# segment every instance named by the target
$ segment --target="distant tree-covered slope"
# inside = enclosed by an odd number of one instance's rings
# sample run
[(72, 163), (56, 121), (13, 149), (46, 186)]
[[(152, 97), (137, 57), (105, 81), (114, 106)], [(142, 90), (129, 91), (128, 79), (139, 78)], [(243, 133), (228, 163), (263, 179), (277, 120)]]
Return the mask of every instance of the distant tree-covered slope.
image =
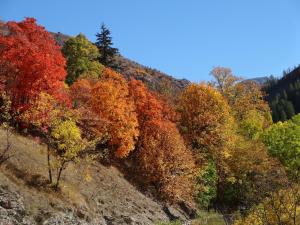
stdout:
[(244, 80), (247, 81), (252, 81), (258, 84), (259, 85), (263, 85), (268, 81), (269, 77), (265, 76), (263, 77), (257, 77)]
[[(153, 68), (147, 67), (136, 62), (126, 58), (119, 54), (114, 58), (115, 70), (123, 75), (128, 79), (134, 78), (142, 81), (152, 90), (171, 98), (173, 97), (183, 90), (190, 82), (185, 79), (177, 79), (158, 70)], [(57, 33), (52, 33), (55, 39), (59, 45), (63, 45), (63, 43), (71, 37), (59, 32)]]
[(274, 122), (280, 121), (284, 121), (291, 118), (291, 117), (300, 112), (300, 65), (292, 70), (284, 71), (282, 78), (278, 79), (271, 77), (266, 83), (264, 88), (267, 95), (267, 99), (272, 110), (272, 115)]
[(138, 63), (128, 59), (120, 55), (115, 57), (115, 61), (118, 66), (117, 71), (124, 75), (127, 79), (134, 78), (141, 81), (147, 85), (150, 89), (155, 91), (168, 97), (172, 97), (182, 91), (186, 86), (190, 84), (190, 81), (183, 79), (177, 79), (160, 71), (159, 70), (144, 66)]

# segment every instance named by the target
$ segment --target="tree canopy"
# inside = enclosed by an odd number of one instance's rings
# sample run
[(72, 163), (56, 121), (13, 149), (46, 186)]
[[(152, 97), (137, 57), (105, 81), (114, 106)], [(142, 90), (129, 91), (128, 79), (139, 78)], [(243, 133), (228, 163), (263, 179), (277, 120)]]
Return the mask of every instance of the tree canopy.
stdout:
[(117, 53), (118, 55), (118, 49), (113, 47), (112, 37), (110, 35), (111, 33), (109, 29), (103, 24), (102, 24), (100, 29), (100, 33), (98, 33), (96, 34), (97, 40), (95, 44), (99, 50), (100, 53), (99, 62), (104, 65), (112, 68), (115, 66), (114, 63), (114, 57)]
[(98, 58), (101, 56), (96, 46), (91, 43), (83, 34), (80, 34), (75, 37), (68, 39), (63, 46), (62, 51), (67, 61), (67, 70), (68, 74), (66, 78), (66, 83), (70, 85), (78, 79), (88, 78), (95, 79), (99, 78), (104, 68), (102, 64), (98, 62)]

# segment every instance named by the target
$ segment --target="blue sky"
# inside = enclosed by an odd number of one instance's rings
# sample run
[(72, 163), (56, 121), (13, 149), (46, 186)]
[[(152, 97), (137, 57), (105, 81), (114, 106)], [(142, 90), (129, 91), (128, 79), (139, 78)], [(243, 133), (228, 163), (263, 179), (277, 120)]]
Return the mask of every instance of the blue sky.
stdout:
[(236, 75), (248, 78), (273, 74), (280, 75), (284, 69), (300, 64), (300, 0), (294, 0), (159, 0), (77, 0), (53, 0), (49, 1), (35, 0), (0, 0), (0, 20), (21, 20), (25, 17), (35, 17), (39, 23), (51, 31), (75, 35), (81, 32), (85, 34), (91, 41), (95, 41), (95, 35), (103, 21), (111, 29), (115, 45), (123, 55), (140, 63), (160, 70), (178, 78), (186, 78), (193, 81), (211, 80), (209, 73), (214, 66), (221, 66), (230, 67)]

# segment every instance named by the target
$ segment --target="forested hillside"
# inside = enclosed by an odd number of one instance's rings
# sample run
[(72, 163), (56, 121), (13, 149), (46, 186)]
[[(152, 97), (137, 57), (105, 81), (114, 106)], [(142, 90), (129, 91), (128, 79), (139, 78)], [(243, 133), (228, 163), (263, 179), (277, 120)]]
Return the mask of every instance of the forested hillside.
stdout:
[(270, 78), (266, 83), (265, 90), (267, 94), (267, 99), (269, 103), (272, 110), (273, 121), (284, 121), (291, 118), (296, 114), (300, 112), (300, 67), (297, 67), (292, 70), (285, 72), (280, 79)]
[[(126, 58), (120, 54), (116, 54), (114, 57), (114, 65), (116, 70), (126, 77), (127, 80), (132, 78), (143, 81), (150, 89), (155, 91), (165, 96), (170, 99), (173, 99), (175, 95), (181, 92), (190, 82), (185, 79), (177, 79), (173, 77), (158, 70), (145, 66)], [(64, 44), (71, 36), (58, 32), (59, 33), (50, 32), (53, 36), (57, 43), (61, 46), (65, 45)], [(4, 21), (0, 21), (0, 33), (4, 34), (8, 32)]]
[[(290, 115), (290, 119), (283, 122), (273, 122), (272, 113), (261, 85), (253, 81), (242, 81), (230, 68), (216, 67), (211, 70), (211, 82), (190, 83), (185, 80), (177, 80), (158, 71), (144, 67), (120, 57), (118, 49), (113, 46), (111, 32), (104, 24), (96, 35), (98, 41), (91, 43), (82, 32), (74, 37), (61, 37), (58, 45), (57, 36), (50, 33), (32, 17), (19, 22), (11, 21), (2, 24), (2, 32), (0, 36), (0, 122), (2, 135), (0, 149), (0, 178), (6, 185), (0, 184), (0, 223), (31, 224), (58, 224), (64, 220), (68, 224), (93, 224), (114, 225), (125, 224), (144, 225), (189, 224), (198, 225), (207, 224), (209, 214), (213, 211), (224, 219), (211, 221), (210, 224), (259, 225), (300, 225), (300, 114)], [(298, 91), (297, 69), (275, 84)], [(20, 144), (19, 139), (29, 143), (25, 146)], [(28, 204), (31, 197), (33, 204)]]

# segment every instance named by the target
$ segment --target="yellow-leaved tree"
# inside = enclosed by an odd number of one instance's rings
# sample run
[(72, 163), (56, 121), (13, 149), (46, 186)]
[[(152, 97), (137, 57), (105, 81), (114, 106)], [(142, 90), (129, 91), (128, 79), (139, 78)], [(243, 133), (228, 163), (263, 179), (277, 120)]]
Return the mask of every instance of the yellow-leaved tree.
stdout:
[[(78, 155), (84, 148), (84, 142), (81, 137), (81, 132), (76, 123), (77, 116), (75, 111), (61, 104), (47, 93), (41, 92), (37, 98), (30, 101), (28, 109), (23, 112), (19, 118), (24, 123), (33, 134), (38, 135), (47, 146), (47, 160), (49, 181), (51, 185), (57, 188), (61, 178), (61, 174), (70, 162), (75, 162), (79, 159)], [(54, 171), (56, 171), (56, 182), (53, 184), (53, 179)]]
[(222, 182), (223, 182), (230, 177), (230, 172), (227, 163), (228, 158), (231, 156), (232, 145), (235, 140), (234, 129), (235, 125), (230, 113), (230, 109), (225, 98), (215, 89), (208, 85), (203, 83), (199, 84), (191, 84), (184, 90), (180, 98), (178, 109), (180, 116), (179, 124), (181, 132), (187, 143), (193, 149), (197, 156), (199, 175), (197, 179), (199, 188), (198, 187), (197, 200), (203, 206), (207, 206), (213, 199), (217, 197), (217, 186), (222, 186)]
[(81, 133), (75, 122), (71, 119), (68, 119), (64, 121), (59, 121), (55, 123), (52, 129), (51, 134), (52, 140), (52, 144), (55, 156), (55, 168), (57, 172), (56, 177), (55, 187), (57, 188), (59, 184), (63, 170), (65, 169), (70, 162), (76, 162), (79, 160), (79, 156), (80, 152), (84, 149), (84, 143), (81, 137)]
[(300, 190), (299, 186), (292, 185), (284, 189), (269, 194), (269, 197), (265, 198), (260, 204), (253, 208), (247, 216), (243, 219), (239, 219), (235, 221), (234, 225), (263, 225), (267, 224), (270, 225), (278, 225), (282, 224), (289, 225), (298, 225), (300, 220)]

